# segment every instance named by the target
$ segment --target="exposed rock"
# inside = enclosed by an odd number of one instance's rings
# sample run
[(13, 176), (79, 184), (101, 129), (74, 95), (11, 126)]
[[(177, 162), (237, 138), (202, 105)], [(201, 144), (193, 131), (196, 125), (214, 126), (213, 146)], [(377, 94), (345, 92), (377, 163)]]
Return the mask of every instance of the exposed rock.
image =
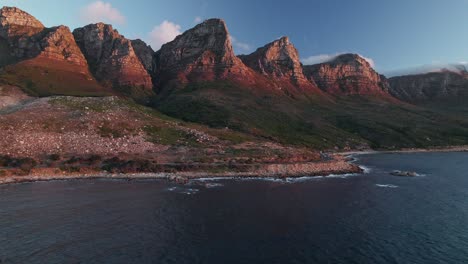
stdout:
[(35, 18), (26, 12), (18, 8), (14, 7), (3, 7), (0, 11), (0, 37), (6, 39), (15, 37), (32, 36), (40, 32), (45, 28), (43, 24)]
[(0, 11), (0, 67), (6, 67), (3, 72), (8, 72), (8, 82), (23, 87), (27, 86), (28, 90), (38, 95), (63, 94), (83, 94), (82, 90), (88, 92), (92, 90), (99, 92), (102, 88), (94, 79), (89, 71), (87, 61), (76, 43), (73, 35), (68, 27), (64, 26), (45, 28), (42, 23), (27, 13), (17, 8), (4, 7)]
[(79, 48), (76, 43), (73, 35), (67, 26), (60, 26), (51, 29), (45, 34), (44, 38), (40, 41), (41, 51), (40, 56), (50, 59), (60, 60), (64, 60), (70, 63), (86, 67), (88, 67), (87, 61)]
[(328, 62), (309, 66), (304, 66), (304, 70), (305, 74), (310, 80), (314, 80), (321, 90), (334, 95), (388, 95), (389, 84), (387, 80), (384, 76), (380, 75), (373, 69), (368, 61), (356, 54), (343, 54)]
[(409, 102), (418, 103), (418, 102), (422, 103), (430, 101), (436, 101), (449, 99), (466, 98), (468, 95), (468, 73), (466, 70), (458, 72), (445, 70), (443, 71), (417, 75), (413, 75), (394, 77), (389, 79), (391, 88), (390, 93), (401, 100)]
[(404, 171), (400, 171), (396, 170), (398, 171), (394, 171), (390, 173), (391, 175), (401, 177), (416, 177), (419, 175), (415, 172)]
[(152, 84), (151, 77), (134, 51), (131, 41), (121, 35), (109, 25), (101, 23), (96, 24), (91, 24), (82, 28), (75, 29), (73, 33), (77, 43), (87, 60), (93, 73), (97, 79), (107, 86), (120, 87), (141, 87), (147, 89), (152, 89)]
[(68, 27), (64, 26), (55, 27), (49, 29), (44, 27), (42, 23), (32, 16), (25, 12), (17, 8), (3, 7), (0, 11), (0, 37), (7, 41), (10, 48), (11, 55), (18, 59), (31, 59), (39, 56), (43, 58), (58, 60), (64, 60), (76, 65), (87, 66), (86, 60), (75, 42), (74, 37)]
[(245, 66), (239, 58), (235, 56), (228, 31), (225, 22), (220, 19), (209, 19), (180, 35), (175, 40), (164, 45), (156, 54), (157, 74), (161, 76), (160, 82), (163, 83), (175, 79), (183, 83), (198, 81), (207, 81), (227, 79), (243, 82), (247, 82), (255, 79), (255, 73), (249, 68)]
[(23, 102), (30, 100), (31, 98), (23, 92), (20, 88), (12, 86), (6, 85), (0, 85), (0, 113), (2, 113), (2, 110), (16, 106), (20, 105)]
[(288, 37), (283, 37), (268, 44), (249, 55), (244, 55), (238, 56), (246, 65), (258, 72), (278, 82), (290, 83), (296, 87), (305, 90), (316, 90), (317, 86), (313, 80), (308, 80), (304, 75), (302, 65), (300, 61), (298, 51), (290, 41)]
[(135, 40), (132, 40), (131, 42), (135, 52), (138, 57), (145, 68), (148, 72), (148, 73), (152, 73), (154, 70), (153, 60), (154, 58), (154, 53), (155, 53), (153, 49), (143, 41), (139, 39)]

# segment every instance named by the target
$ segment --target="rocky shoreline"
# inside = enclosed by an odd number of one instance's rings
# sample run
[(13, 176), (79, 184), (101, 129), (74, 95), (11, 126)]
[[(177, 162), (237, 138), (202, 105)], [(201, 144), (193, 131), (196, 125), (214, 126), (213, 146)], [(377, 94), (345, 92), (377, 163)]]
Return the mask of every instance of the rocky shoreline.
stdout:
[(361, 173), (365, 170), (356, 165), (339, 158), (332, 161), (322, 162), (292, 163), (284, 164), (270, 164), (256, 165), (258, 167), (249, 171), (237, 172), (233, 171), (225, 172), (191, 171), (177, 172), (169, 173), (165, 172), (157, 173), (113, 173), (92, 171), (81, 173), (68, 173), (60, 172), (55, 168), (45, 168), (35, 169), (26, 175), (12, 175), (0, 177), (0, 184), (8, 184), (32, 182), (60, 180), (91, 179), (112, 179), (131, 180), (154, 179), (169, 180), (177, 183), (184, 184), (193, 179), (210, 178), (224, 178), (228, 179), (237, 178), (274, 178), (278, 179), (320, 176), (324, 177), (332, 175), (353, 174)]
[(199, 171), (163, 172), (147, 173), (149, 172), (135, 173), (113, 173), (101, 171), (84, 170), (83, 172), (65, 172), (61, 171), (57, 168), (41, 168), (33, 169), (28, 175), (14, 175), (0, 176), (0, 185), (34, 182), (62, 180), (83, 180), (105, 179), (128, 180), (146, 180), (150, 179), (159, 180), (166, 180), (182, 184), (187, 184), (190, 180), (201, 179), (219, 178), (232, 179), (255, 178), (281, 179), (307, 177), (326, 177), (332, 175), (361, 174), (365, 172), (363, 168), (353, 163), (352, 155), (391, 153), (419, 153), (442, 152), (464, 152), (468, 151), (468, 146), (454, 146), (452, 147), (421, 149), (406, 149), (391, 151), (353, 151), (336, 153), (331, 156), (331, 160), (322, 162), (285, 163), (267, 164), (256, 164), (252, 165), (253, 169), (245, 171), (225, 171), (221, 172)]
[(406, 148), (398, 150), (372, 150), (354, 151), (338, 152), (337, 155), (346, 156), (344, 157), (355, 155), (373, 154), (392, 153), (421, 153), (444, 152), (468, 152), (468, 145), (464, 145), (462, 146), (455, 146), (443, 147), (421, 148)]

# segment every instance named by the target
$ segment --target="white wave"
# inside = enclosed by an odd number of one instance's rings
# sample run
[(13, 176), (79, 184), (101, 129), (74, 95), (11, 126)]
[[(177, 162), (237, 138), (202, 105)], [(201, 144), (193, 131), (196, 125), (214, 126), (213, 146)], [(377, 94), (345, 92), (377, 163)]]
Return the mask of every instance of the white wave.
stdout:
[(333, 174), (326, 176), (322, 176), (322, 178), (342, 178), (342, 179), (351, 177), (361, 175), (357, 173), (350, 173), (348, 174)]
[(189, 188), (173, 187), (167, 188), (168, 191), (173, 192), (174, 192), (182, 194), (190, 195), (195, 194), (199, 192), (199, 189)]
[(224, 185), (220, 183), (209, 183), (205, 184), (205, 187), (208, 188), (214, 188), (223, 187)]
[(384, 188), (398, 188), (398, 186), (391, 184), (376, 184), (377, 187)]
[(359, 167), (363, 170), (364, 174), (369, 174), (372, 170), (370, 167), (364, 166), (363, 165), (359, 165)]
[(306, 177), (291, 178), (287, 178), (286, 177), (285, 182), (289, 183), (306, 182), (306, 181), (319, 180), (323, 179), (325, 177), (309, 176), (304, 176)]
[(209, 177), (205, 178), (200, 178), (191, 180), (191, 181), (200, 182), (209, 182), (225, 180), (233, 180), (237, 178), (235, 177)]

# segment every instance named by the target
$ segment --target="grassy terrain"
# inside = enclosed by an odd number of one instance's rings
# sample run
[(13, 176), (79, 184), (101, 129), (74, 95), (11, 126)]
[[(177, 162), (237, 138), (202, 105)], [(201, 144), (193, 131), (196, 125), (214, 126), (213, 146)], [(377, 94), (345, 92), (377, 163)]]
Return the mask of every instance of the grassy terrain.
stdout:
[(37, 58), (32, 60), (26, 61), (4, 67), (0, 75), (0, 82), (18, 86), (30, 94), (36, 96), (64, 95), (83, 96), (104, 96), (113, 94), (111, 89), (104, 88), (86, 72), (83, 72), (83, 68), (64, 62), (39, 59)]
[(299, 145), (321, 149), (337, 148), (356, 148), (365, 145), (380, 149), (391, 149), (407, 147), (421, 147), (455, 145), (468, 144), (468, 123), (466, 119), (424, 107), (418, 107), (400, 103), (390, 102), (381, 98), (350, 97), (338, 98), (333, 102), (310, 99), (293, 99), (286, 96), (277, 96), (259, 95), (250, 90), (225, 82), (192, 84), (176, 89), (172, 93), (161, 96), (154, 102), (155, 107), (166, 114), (187, 121), (205, 124), (211, 127), (226, 127), (260, 137), (288, 144)]

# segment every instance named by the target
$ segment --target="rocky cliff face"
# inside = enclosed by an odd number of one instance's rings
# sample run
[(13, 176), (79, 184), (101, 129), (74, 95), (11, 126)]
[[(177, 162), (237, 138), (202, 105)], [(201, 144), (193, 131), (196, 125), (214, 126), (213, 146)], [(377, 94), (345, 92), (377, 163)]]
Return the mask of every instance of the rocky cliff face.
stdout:
[(135, 52), (131, 41), (121, 35), (109, 25), (99, 23), (89, 25), (82, 28), (75, 29), (73, 33), (77, 43), (89, 63), (91, 70), (98, 80), (107, 86), (120, 87), (141, 87), (149, 90), (153, 88), (151, 78), (144, 66)]
[(3, 7), (0, 11), (0, 37), (7, 39), (16, 37), (31, 36), (40, 32), (45, 28), (43, 24), (35, 18), (29, 14), (15, 7)]
[(150, 74), (154, 72), (154, 62), (153, 64), (154, 57), (154, 53), (155, 53), (153, 49), (143, 41), (139, 39), (135, 40), (132, 40), (131, 42), (134, 50), (136, 54), (145, 68)]
[(0, 77), (7, 82), (26, 88), (30, 91), (40, 95), (63, 94), (87, 94), (102, 93), (102, 88), (94, 79), (89, 70), (87, 61), (76, 43), (73, 35), (68, 27), (62, 26), (46, 28), (36, 18), (17, 8), (4, 7), (0, 11), (0, 67), (5, 67)]
[(79, 47), (78, 47), (76, 43), (73, 35), (68, 27), (64, 26), (60, 26), (49, 29), (45, 32), (43, 37), (40, 42), (41, 51), (39, 55), (41, 57), (49, 59), (65, 61), (77, 65), (82, 66), (87, 68), (88, 66), (87, 62)]
[(28, 59), (39, 57), (43, 59), (63, 60), (76, 65), (87, 67), (87, 63), (83, 55), (75, 42), (74, 37), (68, 27), (62, 26), (51, 28), (45, 28), (37, 19), (25, 12), (17, 8), (3, 7), (0, 11), (0, 37), (7, 43), (10, 53), (9, 55), (19, 60)]
[(304, 75), (302, 65), (300, 61), (298, 51), (290, 41), (288, 37), (282, 37), (280, 39), (268, 44), (263, 47), (258, 49), (253, 53), (249, 55), (244, 55), (238, 56), (245, 64), (254, 70), (278, 82), (291, 84), (293, 86), (302, 90), (313, 90), (318, 88), (312, 79), (308, 80)]
[(417, 75), (413, 75), (394, 77), (389, 79), (390, 85), (391, 86), (390, 93), (401, 100), (414, 103), (434, 101), (450, 99), (459, 99), (468, 96), (468, 73), (466, 69), (459, 72), (444, 70), (443, 71)]
[(383, 76), (378, 74), (364, 58), (356, 54), (344, 54), (337, 57), (331, 61), (315, 65), (308, 66), (304, 66), (305, 75), (311, 80), (315, 81), (319, 88), (328, 93), (335, 95), (388, 95), (389, 85), (387, 79)]
[(174, 79), (183, 83), (201, 81), (208, 81), (228, 79), (243, 82), (254, 82), (255, 76), (254, 72), (243, 64), (241, 60), (235, 56), (228, 31), (225, 22), (220, 19), (210, 19), (178, 36), (175, 40), (164, 45), (156, 54), (156, 74), (161, 76), (161, 84)]

